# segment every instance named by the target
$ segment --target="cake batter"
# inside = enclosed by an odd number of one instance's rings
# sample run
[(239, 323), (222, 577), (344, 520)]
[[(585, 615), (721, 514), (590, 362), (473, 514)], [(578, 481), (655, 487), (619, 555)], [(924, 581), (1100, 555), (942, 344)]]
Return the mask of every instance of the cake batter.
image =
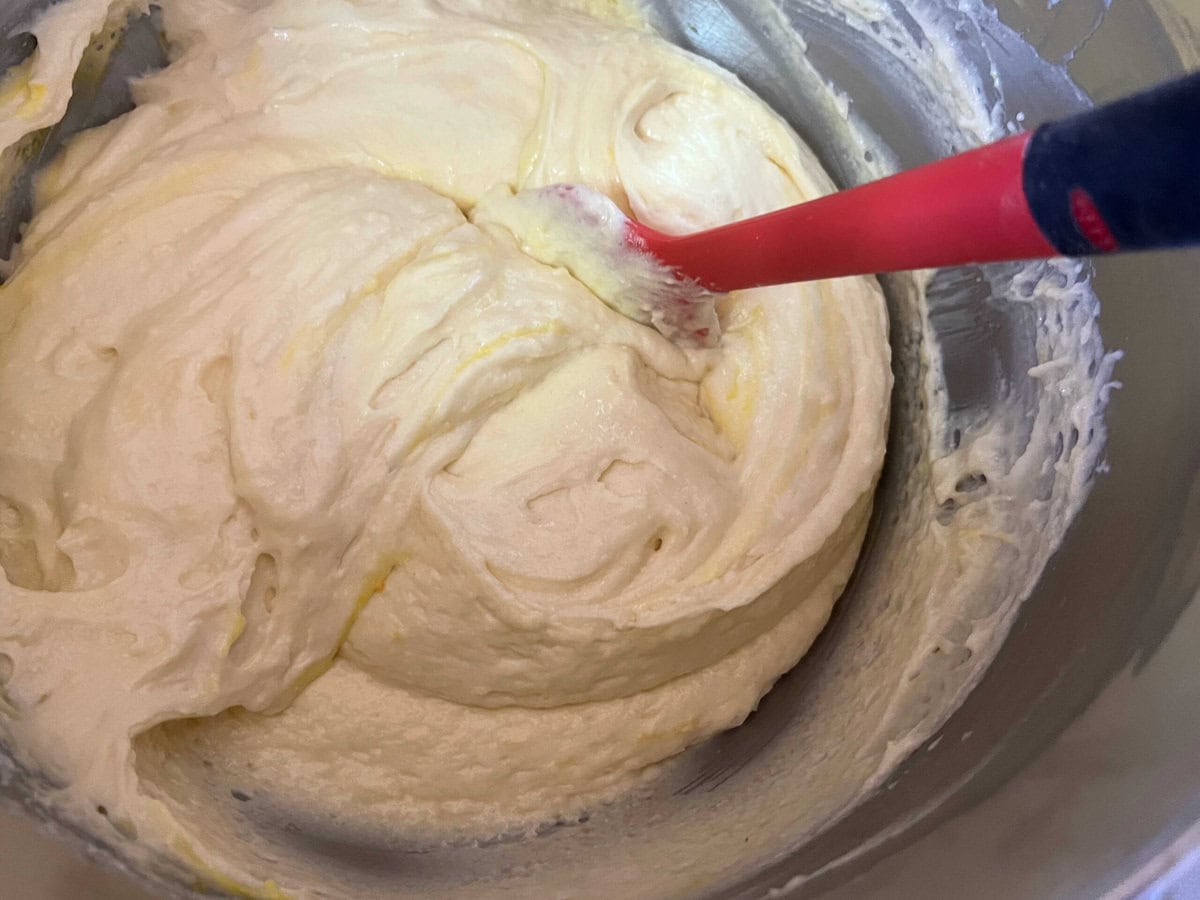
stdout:
[[(162, 4), (173, 64), (135, 85), (136, 111), (76, 139), (39, 181), (34, 215), (0, 295), (0, 732), (25, 763), (49, 779), (48, 803), (84, 828), (190, 864), (227, 887), (270, 895), (280, 874), (228, 858), (201, 798), (174, 779), (172, 747), (181, 742), (252, 768), (261, 791), (366, 824), (480, 833), (573, 811), (625, 789), (652, 765), (741, 721), (819, 633), (855, 562), (883, 457), (891, 379), (883, 298), (871, 278), (745, 291), (721, 302), (719, 347), (683, 348), (604, 305), (566, 271), (536, 262), (501, 224), (470, 217), (486, 193), (573, 181), (603, 192), (636, 218), (669, 232), (703, 229), (817, 197), (833, 186), (788, 127), (731, 76), (667, 43), (609, 4), (394, 0), (168, 0)], [(82, 0), (54, 7), (38, 54), (7, 88), (21, 112), (5, 118), (8, 143), (61, 114), (78, 50), (108, 4)]]

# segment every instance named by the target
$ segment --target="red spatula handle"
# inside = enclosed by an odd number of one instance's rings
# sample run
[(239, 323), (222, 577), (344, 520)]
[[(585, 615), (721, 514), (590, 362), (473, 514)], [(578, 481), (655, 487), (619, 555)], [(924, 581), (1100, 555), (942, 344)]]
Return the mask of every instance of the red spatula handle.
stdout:
[(1200, 77), (1199, 73), (1142, 94), (1018, 136), (825, 198), (698, 234), (674, 238), (635, 230), (655, 256), (713, 289), (721, 291), (847, 275), (1179, 245), (1200, 241)]

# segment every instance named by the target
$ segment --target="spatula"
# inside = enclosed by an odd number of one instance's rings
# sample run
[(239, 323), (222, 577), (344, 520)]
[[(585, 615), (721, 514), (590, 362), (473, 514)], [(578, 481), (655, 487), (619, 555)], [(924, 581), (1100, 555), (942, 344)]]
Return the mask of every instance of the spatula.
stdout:
[(754, 287), (845, 276), (1009, 260), (1088, 255), (1176, 247), (1200, 242), (1200, 72), (1149, 91), (989, 145), (824, 198), (699, 233), (670, 236), (626, 217), (606, 196), (579, 185), (554, 185), (507, 198), (513, 206), (495, 217), (510, 227), (534, 256), (569, 269), (614, 308), (682, 343), (711, 347), (720, 338), (713, 296)]

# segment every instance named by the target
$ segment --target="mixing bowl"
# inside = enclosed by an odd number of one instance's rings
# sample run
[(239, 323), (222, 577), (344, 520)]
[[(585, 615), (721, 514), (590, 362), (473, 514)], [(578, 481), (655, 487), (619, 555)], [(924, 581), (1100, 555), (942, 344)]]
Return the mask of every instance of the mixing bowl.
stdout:
[[(1194, 349), (1200, 342), (1200, 252), (1102, 260), (1094, 268), (1063, 264), (969, 268), (883, 278), (892, 314), (896, 385), (888, 459), (868, 540), (854, 579), (819, 643), (744, 725), (669, 762), (641, 789), (619, 802), (522, 832), (445, 845), (346, 832), (300, 812), (230, 801), (230, 782), (179, 748), (179, 768), (227, 814), (230, 843), (329, 896), (578, 896), (689, 897), (1126, 896), (1181, 871), (1200, 848), (1200, 618), (1200, 421), (1191, 412), (1200, 387)], [(1197, 41), (1179, 11), (1152, 0), (1041, 1), (899, 0), (665, 0), (650, 4), (657, 26), (672, 40), (733, 70), (793, 124), (843, 186), (919, 163), (1183, 72), (1199, 63)], [(120, 848), (59, 822), (37, 801), (36, 778), (3, 758), (0, 771), (5, 799), (103, 862), (123, 866)], [(127, 35), (119, 64), (135, 72), (160, 52), (151, 23)], [(98, 84), (98, 103), (75, 109), (80, 125), (121, 111), (121, 78)], [(154, 895), (187, 890), (175, 871), (138, 872)], [(43, 3), (8, 0), (0, 20), (7, 32)], [(23, 184), (9, 182), (5, 227), (23, 215)], [(1093, 289), (1103, 305), (1103, 345), (1125, 352), (1122, 361), (1104, 350), (1096, 331)], [(1000, 526), (982, 535), (973, 512), (990, 505)]]

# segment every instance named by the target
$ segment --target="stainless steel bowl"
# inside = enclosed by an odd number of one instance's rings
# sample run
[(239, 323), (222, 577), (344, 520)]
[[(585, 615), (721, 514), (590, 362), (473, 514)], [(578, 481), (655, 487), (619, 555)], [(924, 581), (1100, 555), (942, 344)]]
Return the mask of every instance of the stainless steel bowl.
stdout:
[[(1019, 608), (1000, 589), (979, 601), (1011, 631), (981, 678), (967, 659), (928, 660), (915, 687), (898, 684), (916, 650), (892, 624), (919, 615), (930, 600), (912, 584), (885, 591), (898, 555), (925, 552), (897, 522), (938, 512), (928, 493), (930, 463), (999, 404), (1038, 403), (1027, 375), (1041, 323), (1021, 305), (1006, 303), (1014, 270), (1001, 267), (938, 273), (929, 291), (929, 325), (942, 341), (941, 355), (926, 352), (923, 329), (912, 326), (913, 279), (888, 278), (898, 376), (889, 462), (860, 571), (816, 649), (774, 690), (747, 724), (673, 761), (644, 791), (581, 822), (548, 823), (537, 835), (435, 847), (350, 836), (269, 809), (247, 819), (251, 839), (334, 896), (679, 896), (744, 897), (793, 896), (896, 897), (1129, 896), (1181, 869), (1200, 848), (1200, 626), (1200, 419), (1192, 412), (1200, 391), (1199, 252), (1103, 260), (1094, 273), (1106, 343), (1125, 351), (1109, 413), (1105, 472), (1047, 566), (1037, 556), (1017, 560), (1036, 584)], [(981, 137), (956, 121), (955, 97), (894, 62), (846, 24), (837, 4), (812, 0), (664, 0), (650, 5), (667, 36), (735, 71), (796, 126), (843, 185), (942, 155)], [(928, 27), (947, 34), (1001, 121), (1026, 125), (1129, 92), (1200, 64), (1200, 45), (1178, 12), (1154, 0), (1039, 2), (999, 0), (993, 10), (951, 0), (891, 1), (898, 41), (935, 54)], [(863, 698), (925, 690), (925, 710), (910, 730), (921, 746), (857, 746), (842, 739), (876, 709)], [(949, 429), (932, 434), (921, 388), (930, 365), (944, 369)], [(0, 764), (5, 793), (13, 805), (31, 805), (24, 775)], [(0, 26), (18, 26), (38, 0), (7, 0)], [(826, 83), (842, 91), (865, 142), (850, 141), (838, 126), (844, 102)], [(119, 108), (119, 79), (98, 86), (110, 114)], [(120, 865), (118, 849), (90, 842), (91, 854)], [(153, 54), (154, 42), (129, 42), (134, 54)], [(0, 849), (0, 874), (15, 863)]]

